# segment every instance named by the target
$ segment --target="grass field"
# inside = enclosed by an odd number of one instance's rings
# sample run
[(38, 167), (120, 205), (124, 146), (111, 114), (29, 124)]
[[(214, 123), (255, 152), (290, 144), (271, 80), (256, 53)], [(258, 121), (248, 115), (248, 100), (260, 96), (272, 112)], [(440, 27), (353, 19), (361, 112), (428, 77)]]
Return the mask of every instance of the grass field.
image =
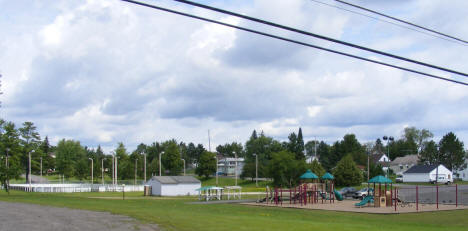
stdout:
[(29, 193), (14, 191), (8, 196), (3, 190), (0, 194), (0, 201), (22, 202), (53, 206), (99, 211), (103, 211), (130, 216), (144, 222), (156, 223), (166, 230), (289, 230), (360, 230), (387, 230), (391, 231), (408, 230), (467, 230), (468, 224), (467, 217), (468, 211), (464, 210), (414, 214), (388, 215), (363, 214), (340, 212), (256, 207), (233, 204), (186, 204), (196, 199), (185, 197), (176, 198), (156, 197), (141, 197), (141, 193), (126, 193), (127, 200), (115, 199), (98, 199), (89, 197), (110, 197), (121, 198), (122, 193), (87, 193), (65, 194)]

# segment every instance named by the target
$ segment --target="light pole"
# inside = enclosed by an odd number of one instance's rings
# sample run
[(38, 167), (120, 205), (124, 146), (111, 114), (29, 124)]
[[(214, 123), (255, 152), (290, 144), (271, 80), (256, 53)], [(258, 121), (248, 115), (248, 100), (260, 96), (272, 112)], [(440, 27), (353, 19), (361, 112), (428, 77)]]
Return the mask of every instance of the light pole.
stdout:
[(91, 183), (92, 185), (94, 181), (93, 180), (93, 167), (94, 169), (93, 163), (93, 159), (92, 158), (88, 158), (90, 161), (91, 159)]
[(11, 150), (8, 148), (6, 148), (6, 164), (7, 170), (9, 167), (8, 156), (8, 152)]
[(112, 184), (115, 185), (115, 173), (114, 169), (115, 165), (114, 163), (115, 163), (114, 157), (115, 158), (113, 154), (112, 157)]
[(144, 154), (144, 181), (146, 184), (146, 152), (142, 153)]
[(135, 158), (135, 172), (134, 181), (134, 185), (136, 185), (137, 173), (137, 158)]
[(159, 176), (161, 176), (161, 171), (162, 173), (161, 168), (162, 170), (161, 161), (161, 155), (165, 153), (164, 152), (160, 152), (162, 153), (159, 153)]
[(183, 167), (184, 171), (183, 170), (184, 177), (186, 174), (186, 170), (185, 163), (185, 159), (182, 159), (183, 163)]
[(42, 163), (42, 159), (44, 158), (40, 157), (40, 176), (42, 180), (42, 165), (43, 167)]
[(104, 185), (104, 158), (102, 158), (101, 161), (101, 171), (102, 185)]
[(237, 186), (237, 165), (238, 167), (237, 160), (237, 154), (238, 153), (234, 152), (235, 158), (235, 186)]
[(31, 190), (31, 153), (34, 153), (35, 151), (36, 150), (31, 150), (29, 153), (28, 157), (29, 161), (28, 165), (29, 169), (28, 174), (29, 175), (28, 178), (30, 188)]
[(216, 186), (218, 186), (218, 159), (217, 154), (215, 154), (216, 168), (215, 176), (216, 178)]
[(118, 185), (118, 156), (115, 156), (115, 184)]
[[(386, 140), (387, 142), (387, 157), (390, 158), (389, 151), (389, 142), (394, 140), (394, 137), (390, 136), (389, 137), (385, 136), (383, 136), (383, 140)], [(389, 169), (387, 166), (387, 177), (389, 177)]]
[(258, 155), (254, 153), (253, 155), (255, 156), (256, 160), (255, 159), (256, 165), (256, 173), (255, 171), (256, 179), (256, 187), (258, 187)]

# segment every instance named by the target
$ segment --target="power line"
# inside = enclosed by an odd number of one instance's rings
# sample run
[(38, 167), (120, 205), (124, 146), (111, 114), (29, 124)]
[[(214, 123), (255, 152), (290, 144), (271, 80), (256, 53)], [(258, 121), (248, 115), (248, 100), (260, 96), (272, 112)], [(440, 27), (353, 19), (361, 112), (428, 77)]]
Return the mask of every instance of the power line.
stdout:
[(267, 25), (298, 33), (314, 37), (332, 42), (359, 49), (378, 54), (397, 59), (436, 69), (448, 72), (466, 77), (468, 77), (468, 74), (461, 72), (438, 66), (411, 59), (396, 55), (381, 51), (347, 42), (340, 40), (309, 32), (286, 26), (275, 23), (261, 19), (243, 15), (233, 12), (194, 2), (185, 0), (172, 0), (179, 2), (202, 8), (222, 13), (256, 22)]
[(407, 26), (389, 21), (376, 17), (375, 17), (362, 13), (341, 7), (331, 4), (316, 0), (309, 0), (311, 1), (334, 8), (352, 13), (366, 17), (379, 21), (393, 25), (402, 28), (414, 31), (423, 34), (436, 38), (444, 40), (450, 42), (465, 46), (468, 46), (468, 44), (463, 43), (458, 41), (434, 34), (435, 33), (430, 33), (420, 30)]
[(366, 11), (385, 17), (403, 23), (431, 32), (437, 34), (456, 40), (466, 44), (468, 44), (468, 42), (462, 39), (457, 38), (453, 36), (430, 29), (407, 21), (378, 12), (361, 6), (353, 4), (340, 0), (334, 0), (336, 1), (346, 5), (350, 6)]
[(192, 18), (225, 26), (252, 33), (261, 35), (272, 38), (301, 45), (308, 47), (314, 48), (349, 57), (369, 62), (410, 72), (425, 76), (463, 85), (468, 86), (468, 83), (463, 82), (431, 74), (395, 65), (374, 60), (362, 57), (339, 51), (322, 47), (299, 41), (290, 39), (283, 37), (259, 31), (230, 24), (206, 18), (165, 8), (158, 6), (131, 0), (121, 0), (123, 1), (163, 11)]

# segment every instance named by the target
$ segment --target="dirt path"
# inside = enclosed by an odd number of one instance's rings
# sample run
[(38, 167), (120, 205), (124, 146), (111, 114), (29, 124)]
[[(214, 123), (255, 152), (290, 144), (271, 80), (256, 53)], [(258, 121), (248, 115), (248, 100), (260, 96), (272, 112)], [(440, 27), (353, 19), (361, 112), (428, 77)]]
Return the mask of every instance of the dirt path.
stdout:
[(133, 230), (148, 231), (160, 230), (156, 225), (142, 224), (134, 219), (125, 216), (115, 215), (105, 212), (98, 212), (43, 206), (31, 204), (0, 202), (0, 231), (7, 231), (14, 230), (21, 231), (25, 230), (48, 231), (62, 231), (60, 230), (73, 231), (83, 230), (92, 231), (102, 231), (106, 230), (121, 231)]

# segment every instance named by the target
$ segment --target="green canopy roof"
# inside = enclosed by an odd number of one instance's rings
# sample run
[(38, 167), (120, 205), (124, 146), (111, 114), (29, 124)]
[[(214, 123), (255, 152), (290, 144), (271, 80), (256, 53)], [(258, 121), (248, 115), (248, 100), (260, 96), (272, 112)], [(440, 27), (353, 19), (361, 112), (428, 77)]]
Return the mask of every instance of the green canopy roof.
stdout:
[(335, 177), (331, 174), (327, 172), (321, 177), (321, 179), (326, 180), (333, 180), (334, 178)]
[(304, 174), (300, 176), (300, 179), (318, 179), (318, 176), (315, 174), (309, 169)]
[(376, 176), (369, 180), (369, 183), (392, 183), (392, 180), (389, 179), (381, 175), (377, 175), (379, 176)]

